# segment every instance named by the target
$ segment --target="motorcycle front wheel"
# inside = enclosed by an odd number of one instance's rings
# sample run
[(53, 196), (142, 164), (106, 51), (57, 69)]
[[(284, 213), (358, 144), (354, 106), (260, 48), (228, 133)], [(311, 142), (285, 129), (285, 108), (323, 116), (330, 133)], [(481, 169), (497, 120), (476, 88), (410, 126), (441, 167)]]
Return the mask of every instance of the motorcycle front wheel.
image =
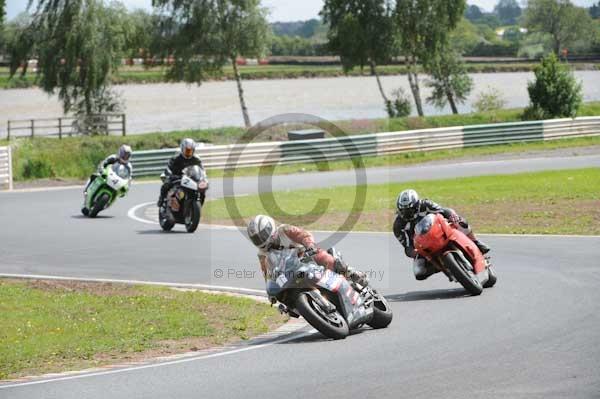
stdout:
[(337, 311), (330, 313), (325, 312), (308, 293), (304, 292), (298, 295), (295, 306), (299, 314), (313, 327), (327, 337), (334, 339), (345, 339), (349, 334), (349, 328), (347, 322)]
[(200, 220), (200, 207), (197, 201), (193, 201), (186, 207), (185, 214), (185, 225), (187, 233), (191, 233), (195, 232), (198, 227)]
[(367, 324), (374, 329), (386, 328), (391, 322), (393, 318), (393, 314), (390, 306), (386, 299), (380, 294), (377, 291), (373, 290), (375, 297), (373, 305), (373, 317), (371, 321), (367, 323)]
[(98, 215), (99, 212), (103, 210), (110, 199), (108, 194), (104, 193), (97, 199), (92, 208), (89, 214), (89, 217), (94, 218)]
[(166, 215), (167, 211), (162, 207), (159, 210), (159, 223), (161, 227), (164, 231), (171, 231), (175, 225), (174, 221), (170, 220), (173, 218), (169, 218), (167, 214)]
[(483, 287), (475, 275), (470, 270), (470, 265), (464, 265), (462, 260), (457, 260), (458, 256), (455, 257), (454, 252), (450, 252), (443, 256), (443, 261), (445, 265), (456, 279), (465, 289), (469, 293), (474, 296), (480, 295), (483, 291)]

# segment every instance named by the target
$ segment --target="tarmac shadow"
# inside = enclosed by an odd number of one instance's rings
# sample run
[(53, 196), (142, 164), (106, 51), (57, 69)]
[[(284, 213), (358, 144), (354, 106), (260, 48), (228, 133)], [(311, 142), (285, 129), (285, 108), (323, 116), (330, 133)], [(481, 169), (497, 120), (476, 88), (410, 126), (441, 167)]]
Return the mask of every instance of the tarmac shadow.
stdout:
[(439, 300), (453, 299), (467, 297), (471, 295), (462, 288), (457, 288), (453, 289), (440, 289), (424, 291), (415, 291), (399, 294), (385, 295), (386, 299), (391, 302), (409, 302), (416, 301)]
[[(334, 340), (325, 336), (317, 331), (317, 332), (288, 341), (278, 344), (283, 345), (293, 344), (312, 343), (330, 341), (334, 341)], [(361, 334), (372, 330), (369, 326), (364, 326), (358, 329), (351, 330), (349, 335), (346, 339), (350, 338), (352, 336)]]
[(139, 230), (138, 229), (137, 234), (144, 235), (160, 235), (179, 234), (190, 234), (185, 231), (177, 230), (168, 231), (168, 232), (161, 229), (157, 229), (155, 230)]
[(108, 215), (98, 215), (94, 218), (92, 218), (85, 216), (81, 214), (75, 214), (77, 215), (72, 215), (71, 218), (76, 219), (84, 219), (88, 220), (99, 219), (110, 219), (114, 218), (114, 216)]

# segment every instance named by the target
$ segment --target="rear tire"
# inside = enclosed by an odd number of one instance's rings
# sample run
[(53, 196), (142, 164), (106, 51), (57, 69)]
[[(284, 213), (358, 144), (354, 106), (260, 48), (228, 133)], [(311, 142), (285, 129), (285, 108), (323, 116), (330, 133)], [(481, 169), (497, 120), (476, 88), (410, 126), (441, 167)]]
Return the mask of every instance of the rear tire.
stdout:
[(454, 253), (450, 252), (443, 256), (444, 265), (449, 269), (452, 274), (456, 279), (465, 289), (469, 293), (474, 296), (480, 295), (482, 293), (483, 289), (482, 285), (474, 274), (470, 273), (466, 267), (462, 265), (462, 261), (456, 259)]
[(191, 205), (192, 206), (186, 209), (186, 213), (191, 211), (191, 215), (185, 215), (185, 225), (187, 233), (194, 233), (198, 227), (200, 220), (200, 209), (199, 205), (197, 201), (192, 201)]
[(497, 280), (497, 276), (495, 271), (493, 267), (491, 266), (488, 267), (488, 272), (489, 276), (487, 281), (483, 286), (483, 288), (490, 288), (494, 286), (496, 284)]
[(304, 292), (298, 295), (295, 306), (299, 314), (313, 327), (327, 337), (334, 339), (345, 339), (349, 334), (349, 328), (345, 319), (336, 311), (333, 313), (326, 315), (325, 313), (308, 293)]
[(391, 322), (393, 318), (393, 313), (389, 304), (385, 298), (374, 290), (373, 291), (376, 295), (373, 307), (373, 319), (367, 324), (371, 327), (375, 329), (386, 328)]
[(98, 215), (98, 213), (104, 209), (106, 205), (109, 201), (109, 196), (106, 192), (97, 199), (89, 213), (89, 217), (94, 218)]

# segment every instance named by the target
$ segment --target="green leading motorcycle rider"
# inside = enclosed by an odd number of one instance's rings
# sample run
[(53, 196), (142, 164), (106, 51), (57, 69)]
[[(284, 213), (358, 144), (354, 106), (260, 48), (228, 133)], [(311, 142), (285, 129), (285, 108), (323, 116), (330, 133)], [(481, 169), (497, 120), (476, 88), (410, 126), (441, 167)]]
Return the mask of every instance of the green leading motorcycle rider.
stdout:
[[(123, 143), (116, 154), (112, 154), (107, 157), (98, 165), (96, 173), (92, 174), (89, 179), (84, 189), (84, 198), (86, 198), (88, 189), (92, 183), (102, 172), (107, 166), (112, 165), (118, 162), (123, 165), (127, 168), (129, 172), (129, 176), (132, 176), (132, 166), (130, 162), (132, 151), (131, 147)], [(82, 208), (82, 213), (85, 214), (89, 213), (89, 211), (86, 207), (85, 202)]]

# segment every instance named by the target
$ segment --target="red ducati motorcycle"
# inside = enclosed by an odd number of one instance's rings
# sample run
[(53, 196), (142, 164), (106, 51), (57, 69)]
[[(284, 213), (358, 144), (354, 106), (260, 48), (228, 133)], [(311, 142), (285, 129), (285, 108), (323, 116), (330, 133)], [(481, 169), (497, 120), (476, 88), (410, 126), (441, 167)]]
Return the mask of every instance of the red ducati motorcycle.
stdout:
[(452, 281), (457, 281), (472, 295), (480, 295), (484, 288), (492, 287), (496, 283), (497, 279), (495, 272), (489, 262), (471, 239), (458, 229), (454, 227), (440, 214), (428, 214), (415, 227), (415, 234), (414, 241), (416, 250), (419, 255), (425, 258), (446, 275)]

